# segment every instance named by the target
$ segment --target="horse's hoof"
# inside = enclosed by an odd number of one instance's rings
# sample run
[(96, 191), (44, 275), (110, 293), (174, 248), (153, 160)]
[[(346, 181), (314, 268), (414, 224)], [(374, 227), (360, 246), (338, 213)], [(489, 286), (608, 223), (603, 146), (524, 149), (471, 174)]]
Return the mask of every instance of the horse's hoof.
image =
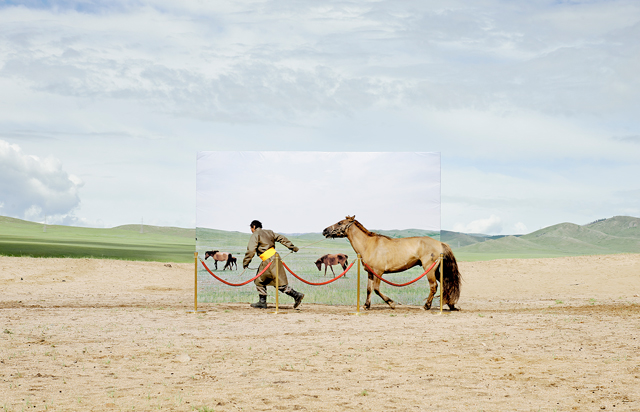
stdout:
[(423, 306), (424, 310), (428, 310), (426, 311), (430, 310), (431, 306), (430, 304), (426, 304)]
[(449, 306), (449, 310), (452, 311), (459, 311), (460, 309), (453, 306), (455, 305), (447, 305)]
[(396, 307), (396, 306), (395, 302), (391, 301), (390, 301), (388, 302), (387, 302), (389, 306), (393, 309), (397, 308)]

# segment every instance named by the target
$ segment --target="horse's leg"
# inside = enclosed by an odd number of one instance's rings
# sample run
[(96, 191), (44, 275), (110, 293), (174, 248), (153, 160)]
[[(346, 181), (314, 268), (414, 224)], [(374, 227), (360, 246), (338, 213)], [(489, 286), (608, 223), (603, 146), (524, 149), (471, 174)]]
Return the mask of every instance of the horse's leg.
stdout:
[[(380, 285), (381, 281), (377, 276), (373, 280), (373, 287), (377, 295), (382, 299), (393, 309), (395, 309), (395, 302), (387, 296), (381, 293), (380, 289)], [(382, 277), (382, 273), (378, 275)]]
[(371, 293), (373, 289), (372, 285), (374, 276), (370, 273), (369, 273), (367, 269), (368, 274), (367, 293), (367, 295), (366, 300), (364, 305), (364, 309), (368, 310), (370, 309), (371, 301)]
[(430, 289), (430, 293), (428, 297), (424, 306), (425, 310), (429, 310), (431, 307), (432, 302), (434, 298), (437, 288), (436, 274), (438, 273), (437, 270), (433, 270), (435, 271), (430, 271), (427, 275), (427, 279), (429, 283)]
[(331, 269), (334, 277), (335, 277), (335, 273), (332, 266), (331, 265)]

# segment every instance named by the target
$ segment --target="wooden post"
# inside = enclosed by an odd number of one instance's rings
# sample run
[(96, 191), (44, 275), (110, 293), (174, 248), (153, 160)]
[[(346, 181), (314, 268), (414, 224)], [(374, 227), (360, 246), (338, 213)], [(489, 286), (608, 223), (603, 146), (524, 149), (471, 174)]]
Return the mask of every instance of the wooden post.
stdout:
[(357, 253), (357, 305), (356, 312), (349, 314), (355, 315), (357, 316), (362, 314), (359, 309), (360, 307), (360, 280), (361, 264), (360, 266), (361, 260), (361, 255)]
[(197, 278), (198, 272), (198, 252), (194, 252), (195, 269), (194, 282), (194, 310), (192, 311), (187, 311), (187, 313), (202, 313), (206, 311), (196, 309), (197, 308), (197, 304), (198, 282)]
[(359, 315), (360, 301), (360, 288), (361, 260), (361, 256), (359, 253), (357, 256), (358, 261), (357, 270), (357, 309), (356, 311)]
[(440, 314), (444, 313), (443, 312), (443, 255), (441, 252), (440, 257), (439, 267), (440, 273)]
[(273, 262), (275, 263), (276, 267), (276, 284), (275, 305), (276, 307), (275, 312), (270, 312), (274, 314), (279, 314), (279, 269), (278, 260), (279, 256), (277, 254), (274, 258)]

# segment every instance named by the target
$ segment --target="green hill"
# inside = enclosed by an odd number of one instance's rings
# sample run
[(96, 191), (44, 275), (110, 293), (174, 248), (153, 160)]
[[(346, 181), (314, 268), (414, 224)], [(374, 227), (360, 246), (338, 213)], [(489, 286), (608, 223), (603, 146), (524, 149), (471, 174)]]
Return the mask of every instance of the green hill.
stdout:
[(624, 238), (640, 238), (640, 219), (634, 217), (624, 216), (616, 216), (616, 217), (600, 220), (586, 225), (584, 227), (614, 236)]
[(0, 217), (0, 255), (13, 256), (91, 258), (105, 258), (130, 260), (174, 262), (192, 262), (195, 248), (195, 229), (168, 228), (143, 225), (143, 233), (140, 233), (140, 225), (130, 225), (107, 229), (102, 229), (40, 224), (7, 217)]
[[(0, 216), (0, 255), (17, 256), (85, 258), (84, 257), (181, 262), (192, 262), (194, 250), (201, 252), (215, 248), (231, 252), (238, 256), (243, 255), (249, 238), (249, 233), (231, 232), (198, 228), (198, 248), (195, 241), (196, 229), (143, 225), (142, 231), (140, 225), (124, 225), (109, 229), (102, 229), (49, 225)], [(640, 253), (640, 219), (626, 216), (607, 218), (582, 226), (570, 223), (557, 224), (526, 235), (514, 236), (494, 236), (441, 231), (441, 240), (451, 245), (458, 259), (464, 261), (516, 258), (554, 257), (597, 254)], [(335, 239), (317, 243), (325, 238), (320, 233), (288, 234), (287, 236), (298, 245), (310, 247), (309, 253), (321, 253), (323, 248), (331, 248), (331, 253), (340, 252), (349, 253), (350, 249), (347, 239)], [(373, 231), (395, 238), (400, 237), (429, 235), (438, 239), (438, 234), (412, 229), (387, 231)]]
[(480, 234), (472, 234), (448, 231), (442, 229), (441, 234), (441, 241), (447, 243), (453, 248), (458, 248), (466, 246), (471, 245), (489, 240), (497, 239), (505, 237), (504, 235), (493, 235), (495, 236)]
[(609, 219), (605, 219), (582, 226), (570, 223), (563, 223), (544, 228), (529, 234), (517, 237), (511, 236), (479, 242), (455, 249), (455, 254), (464, 260), (480, 260), (510, 258), (555, 257), (600, 254), (633, 253), (640, 253), (640, 219), (632, 217), (618, 216)]

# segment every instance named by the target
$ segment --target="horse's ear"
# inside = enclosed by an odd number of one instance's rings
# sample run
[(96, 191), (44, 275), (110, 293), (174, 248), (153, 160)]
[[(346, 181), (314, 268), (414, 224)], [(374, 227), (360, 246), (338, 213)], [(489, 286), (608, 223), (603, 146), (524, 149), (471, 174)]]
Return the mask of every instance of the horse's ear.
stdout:
[(356, 220), (355, 219), (355, 215), (351, 216), (348, 216), (347, 214), (346, 219), (350, 221)]

